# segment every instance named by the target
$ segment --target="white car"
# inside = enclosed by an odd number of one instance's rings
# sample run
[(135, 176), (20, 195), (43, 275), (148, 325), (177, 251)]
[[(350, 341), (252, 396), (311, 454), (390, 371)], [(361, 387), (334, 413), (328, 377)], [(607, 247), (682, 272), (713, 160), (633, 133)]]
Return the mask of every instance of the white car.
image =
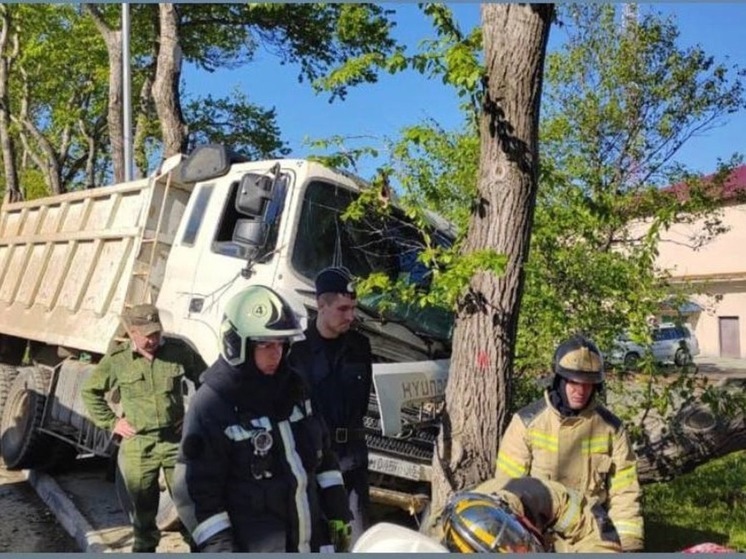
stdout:
[[(651, 332), (652, 342), (651, 351), (656, 362), (661, 363), (673, 363), (679, 366), (683, 366), (691, 362), (693, 356), (698, 355), (700, 351), (698, 341), (688, 325), (678, 325), (671, 323), (664, 323), (653, 328)], [(646, 351), (644, 347), (633, 342), (623, 335), (617, 340), (613, 349), (607, 357), (609, 364), (622, 365), (628, 370), (633, 370), (637, 368), (638, 361), (645, 355)]]

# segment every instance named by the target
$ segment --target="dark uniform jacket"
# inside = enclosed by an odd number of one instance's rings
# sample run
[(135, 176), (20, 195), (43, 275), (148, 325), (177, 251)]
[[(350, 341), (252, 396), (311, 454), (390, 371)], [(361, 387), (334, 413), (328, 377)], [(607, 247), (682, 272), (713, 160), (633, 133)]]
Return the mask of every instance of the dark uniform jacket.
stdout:
[(290, 354), (291, 366), (304, 378), (311, 389), (315, 408), (320, 409), (329, 429), (334, 450), (339, 455), (341, 470), (347, 471), (357, 468), (368, 468), (368, 453), (364, 435), (364, 418), (367, 413), (372, 380), (371, 347), (368, 338), (355, 331), (350, 331), (333, 341), (334, 352), (331, 356), (327, 350), (328, 342), (322, 339), (313, 320), (305, 332), (305, 340), (293, 344)]
[[(174, 499), (181, 519), (190, 531), (197, 547), (205, 552), (226, 551), (314, 551), (328, 543), (327, 519), (351, 520), (351, 516), (336, 458), (330, 447), (328, 433), (322, 419), (315, 415), (304, 382), (282, 364), (275, 375), (263, 376), (256, 369), (234, 368), (221, 358), (201, 376), (203, 384), (194, 396), (186, 417), (180, 453), (176, 467)], [(267, 449), (268, 434), (271, 438), (271, 447)]]

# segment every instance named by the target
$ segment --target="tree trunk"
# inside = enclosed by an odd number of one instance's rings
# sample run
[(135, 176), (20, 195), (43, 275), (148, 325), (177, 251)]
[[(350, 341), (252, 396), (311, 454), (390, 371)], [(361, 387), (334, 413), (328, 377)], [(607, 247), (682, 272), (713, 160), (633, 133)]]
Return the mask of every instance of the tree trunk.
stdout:
[(103, 19), (97, 7), (93, 4), (85, 4), (87, 9), (104, 40), (107, 49), (109, 65), (109, 83), (108, 112), (107, 119), (113, 169), (113, 177), (115, 183), (123, 182), (125, 177), (123, 114), (123, 93), (122, 72), (123, 68), (122, 53), (122, 32), (111, 28)]
[(180, 105), (179, 84), (182, 62), (182, 55), (179, 38), (177, 6), (173, 4), (159, 4), (160, 43), (158, 52), (156, 73), (153, 85), (153, 97), (157, 114), (160, 122), (163, 139), (163, 158), (180, 153), (186, 148), (187, 132), (187, 127), (184, 121)]
[(9, 7), (5, 5), (0, 5), (0, 131), (0, 147), (2, 154), (5, 185), (5, 191), (10, 201), (13, 202), (22, 199), (17, 173), (14, 142), (10, 132), (10, 103), (8, 91), (10, 68), (11, 62), (17, 53), (18, 47), (17, 40), (14, 41), (14, 52), (10, 53), (7, 49), (12, 34)]
[(11, 120), (19, 126), (19, 137), (26, 153), (32, 160), (44, 177), (50, 195), (57, 195), (63, 193), (63, 189), (61, 181), (61, 169), (58, 155), (50, 142), (38, 129), (30, 116), (29, 107), (29, 92), (31, 85), (26, 71), (20, 64), (17, 66), (21, 84), (20, 107), (18, 116), (11, 114)]
[(471, 280), (469, 292), (458, 312), (453, 341), (453, 351), (442, 427), (433, 461), (433, 513), (437, 514), (452, 492), (477, 483), (493, 475), (498, 439), (504, 428), (521, 294), (524, 280), (523, 265), (527, 259), (538, 181), (538, 125), (544, 58), (554, 7), (550, 4), (482, 4), (482, 14), (486, 75), (480, 122), (481, 149), (477, 205), (471, 217), (464, 250), (468, 253), (490, 249), (507, 256), (505, 274), (499, 277), (488, 271), (480, 271)]

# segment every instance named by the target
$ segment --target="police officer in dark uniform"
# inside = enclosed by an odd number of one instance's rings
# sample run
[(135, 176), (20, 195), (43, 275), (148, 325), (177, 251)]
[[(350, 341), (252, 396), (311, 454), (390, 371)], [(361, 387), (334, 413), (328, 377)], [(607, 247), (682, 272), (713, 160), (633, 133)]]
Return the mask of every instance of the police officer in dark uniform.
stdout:
[(196, 549), (202, 552), (299, 552), (322, 551), (333, 545), (337, 551), (348, 551), (351, 515), (343, 482), (324, 422), (311, 403), (305, 382), (286, 365), (286, 357), (292, 340), (302, 337), (302, 327), (286, 301), (270, 288), (257, 285), (238, 293), (227, 304), (221, 329), (221, 356), (201, 377), (202, 384), (190, 403), (175, 473), (174, 500), (181, 519), (191, 533)]
[(365, 336), (351, 329), (355, 317), (356, 293), (350, 271), (341, 267), (331, 267), (320, 271), (315, 280), (318, 314), (305, 333), (305, 340), (294, 345), (290, 355), (291, 365), (305, 377), (311, 387), (314, 404), (323, 414), (332, 438), (332, 445), (338, 456), (353, 514), (352, 541), (356, 541), (368, 525), (369, 492), (368, 471), (368, 452), (365, 436), (363, 419), (367, 412), (372, 379), (372, 360), (370, 343)]

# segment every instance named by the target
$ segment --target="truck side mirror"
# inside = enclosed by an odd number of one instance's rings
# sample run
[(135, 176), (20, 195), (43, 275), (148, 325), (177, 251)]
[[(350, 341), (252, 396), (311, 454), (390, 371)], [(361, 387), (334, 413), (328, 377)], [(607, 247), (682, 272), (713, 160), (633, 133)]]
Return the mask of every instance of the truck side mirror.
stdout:
[(237, 212), (254, 217), (259, 217), (263, 216), (267, 203), (272, 199), (272, 189), (274, 182), (273, 177), (261, 174), (251, 173), (247, 173), (241, 179), (235, 204)]
[(232, 237), (233, 241), (238, 243), (256, 247), (260, 247), (264, 245), (268, 231), (268, 228), (263, 220), (243, 219), (238, 219), (235, 225)]
[(209, 180), (226, 174), (230, 169), (233, 158), (225, 146), (217, 144), (210, 144), (196, 148), (180, 165), (179, 174), (180, 182), (191, 183)]

